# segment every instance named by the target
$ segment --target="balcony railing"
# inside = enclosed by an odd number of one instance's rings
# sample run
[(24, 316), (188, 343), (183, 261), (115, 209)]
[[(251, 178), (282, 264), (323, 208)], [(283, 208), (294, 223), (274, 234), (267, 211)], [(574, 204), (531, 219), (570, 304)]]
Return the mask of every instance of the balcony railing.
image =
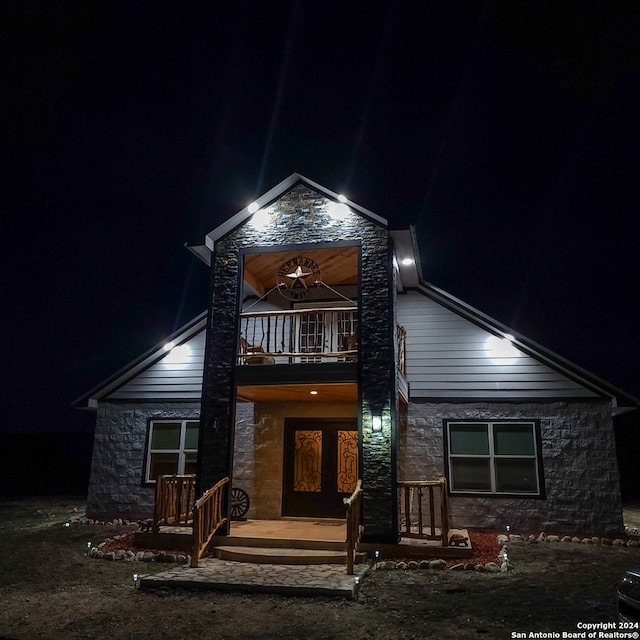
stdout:
[(301, 310), (243, 313), (240, 317), (240, 340), (238, 356), (238, 365), (279, 364), (352, 361), (357, 360), (358, 330), (357, 308), (334, 307), (315, 310)]
[[(240, 335), (237, 361), (238, 365), (252, 365), (336, 362), (355, 362), (358, 358), (358, 344), (359, 338), (358, 311), (357, 307), (331, 307), (329, 308), (278, 311), (250, 312), (240, 314)], [(406, 331), (403, 326), (397, 325), (397, 365), (401, 374), (405, 372), (405, 353)]]

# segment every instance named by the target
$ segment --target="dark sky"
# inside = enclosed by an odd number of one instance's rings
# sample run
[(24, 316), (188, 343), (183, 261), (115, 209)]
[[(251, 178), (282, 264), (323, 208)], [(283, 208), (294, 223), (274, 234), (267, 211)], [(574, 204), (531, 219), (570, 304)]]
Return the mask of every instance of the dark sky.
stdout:
[(612, 2), (448, 3), (176, 2), (22, 2), (1, 6), (2, 114), (0, 127), (3, 168), (3, 333), (9, 350), (3, 368), (2, 403), (5, 428), (57, 428), (82, 422), (69, 403), (206, 307), (207, 271), (182, 245), (202, 241), (204, 234), (295, 170), (389, 219), (393, 227), (417, 225), (426, 279), (542, 344), (635, 395), (640, 395), (639, 301), (640, 5)]

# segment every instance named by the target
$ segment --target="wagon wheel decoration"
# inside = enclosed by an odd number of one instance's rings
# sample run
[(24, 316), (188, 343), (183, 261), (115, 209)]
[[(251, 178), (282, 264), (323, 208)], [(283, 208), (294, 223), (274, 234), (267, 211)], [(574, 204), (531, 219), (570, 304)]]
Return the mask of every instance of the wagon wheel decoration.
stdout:
[(248, 511), (250, 504), (250, 500), (248, 494), (242, 489), (235, 487), (231, 489), (230, 498), (231, 502), (230, 513), (232, 519), (240, 519), (244, 517)]

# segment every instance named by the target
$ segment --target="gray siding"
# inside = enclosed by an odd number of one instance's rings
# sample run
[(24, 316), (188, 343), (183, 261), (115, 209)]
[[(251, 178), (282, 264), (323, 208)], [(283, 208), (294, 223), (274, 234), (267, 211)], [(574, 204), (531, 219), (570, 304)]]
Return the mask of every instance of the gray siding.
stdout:
[(522, 353), (511, 363), (505, 364), (495, 360), (486, 352), (486, 341), (492, 334), (455, 313), (417, 291), (411, 291), (397, 297), (397, 320), (407, 329), (406, 356), (407, 377), (411, 398), (462, 398), (503, 399), (526, 398), (589, 398), (598, 397), (595, 393), (526, 354)]
[(205, 330), (184, 343), (190, 347), (190, 355), (181, 362), (173, 363), (167, 362), (169, 354), (165, 356), (108, 396), (108, 400), (164, 400), (197, 399), (201, 398), (205, 340)]

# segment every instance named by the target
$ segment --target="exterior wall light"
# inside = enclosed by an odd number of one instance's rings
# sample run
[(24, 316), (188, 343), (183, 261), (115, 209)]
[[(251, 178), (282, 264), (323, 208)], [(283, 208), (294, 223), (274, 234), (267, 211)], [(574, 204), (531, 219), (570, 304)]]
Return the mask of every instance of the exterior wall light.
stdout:
[[(268, 225), (270, 220), (270, 216), (267, 210), (263, 209), (256, 209), (253, 214), (251, 219), (251, 223), (254, 228), (258, 230), (262, 230)], [(254, 205), (250, 205), (249, 209), (251, 212), (251, 207)]]
[(382, 416), (378, 415), (373, 415), (372, 418), (372, 431), (375, 432), (380, 432), (382, 429)]
[(186, 365), (187, 361), (191, 355), (191, 349), (188, 344), (183, 344), (171, 348), (168, 354), (164, 357), (164, 361), (166, 364), (179, 365)]
[(312, 390), (308, 393), (310, 393), (310, 395), (318, 395), (318, 391), (316, 390)]
[(506, 334), (505, 337), (501, 338), (497, 336), (491, 336), (486, 340), (485, 349), (488, 355), (496, 363), (508, 365), (514, 363), (520, 354), (519, 350), (513, 345), (513, 336)]
[(330, 217), (335, 221), (340, 221), (344, 220), (348, 217), (350, 210), (346, 204), (342, 202), (330, 202), (328, 208), (328, 212)]

